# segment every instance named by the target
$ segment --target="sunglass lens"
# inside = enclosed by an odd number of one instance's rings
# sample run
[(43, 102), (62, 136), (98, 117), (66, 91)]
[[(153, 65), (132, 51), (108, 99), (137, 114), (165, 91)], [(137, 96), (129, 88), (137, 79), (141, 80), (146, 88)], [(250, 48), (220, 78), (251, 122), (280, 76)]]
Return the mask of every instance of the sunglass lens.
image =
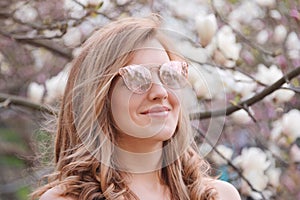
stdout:
[(151, 86), (152, 79), (151, 76), (151, 72), (146, 68), (140, 65), (132, 65), (122, 68), (121, 76), (122, 76), (125, 83), (128, 88), (135, 93), (141, 94), (147, 91)]
[(177, 61), (172, 61), (162, 65), (160, 69), (159, 74), (160, 77), (162, 82), (170, 88), (174, 89), (178, 89), (182, 88), (186, 85), (187, 81), (184, 72), (183, 65), (184, 63)]

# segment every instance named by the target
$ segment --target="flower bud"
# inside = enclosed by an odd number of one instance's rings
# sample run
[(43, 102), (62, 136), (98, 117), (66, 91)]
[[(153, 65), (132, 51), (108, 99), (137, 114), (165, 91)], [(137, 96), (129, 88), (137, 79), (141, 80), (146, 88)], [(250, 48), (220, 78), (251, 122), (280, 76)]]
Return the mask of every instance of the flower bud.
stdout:
[(200, 42), (203, 47), (207, 46), (211, 41), (217, 29), (217, 23), (216, 18), (214, 14), (209, 14), (211, 15), (203, 16), (197, 16), (196, 19), (196, 28), (198, 35), (199, 39), (200, 37)]

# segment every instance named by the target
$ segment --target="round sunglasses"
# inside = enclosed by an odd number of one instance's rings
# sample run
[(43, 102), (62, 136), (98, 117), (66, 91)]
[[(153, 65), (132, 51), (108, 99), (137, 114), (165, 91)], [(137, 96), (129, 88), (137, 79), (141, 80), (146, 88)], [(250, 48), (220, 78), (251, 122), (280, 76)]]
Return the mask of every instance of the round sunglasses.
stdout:
[(142, 65), (135, 64), (126, 66), (119, 69), (119, 74), (123, 79), (124, 82), (128, 89), (135, 93), (140, 94), (146, 93), (152, 86), (153, 82), (153, 78), (151, 72), (152, 68), (158, 68), (158, 76), (163, 85), (167, 86), (168, 88), (175, 89), (179, 89), (185, 87), (187, 83), (188, 66), (187, 62), (177, 61), (170, 61), (158, 66), (147, 67)]

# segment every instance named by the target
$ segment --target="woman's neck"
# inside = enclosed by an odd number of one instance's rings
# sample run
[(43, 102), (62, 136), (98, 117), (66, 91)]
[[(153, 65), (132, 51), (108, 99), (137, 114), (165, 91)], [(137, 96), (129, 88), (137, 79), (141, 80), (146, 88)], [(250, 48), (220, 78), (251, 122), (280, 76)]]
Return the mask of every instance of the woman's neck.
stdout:
[(131, 174), (127, 175), (125, 181), (126, 179), (127, 184), (130, 189), (139, 199), (144, 200), (150, 200), (154, 199), (167, 200), (171, 199), (170, 191), (168, 187), (161, 178), (161, 170), (157, 170), (159, 171), (148, 172), (150, 173)]
[(131, 174), (142, 175), (147, 175), (150, 173), (156, 173), (161, 170), (162, 166), (162, 149), (151, 152), (139, 153), (132, 152), (116, 147), (115, 151), (116, 161), (116, 166), (119, 170), (127, 172)]

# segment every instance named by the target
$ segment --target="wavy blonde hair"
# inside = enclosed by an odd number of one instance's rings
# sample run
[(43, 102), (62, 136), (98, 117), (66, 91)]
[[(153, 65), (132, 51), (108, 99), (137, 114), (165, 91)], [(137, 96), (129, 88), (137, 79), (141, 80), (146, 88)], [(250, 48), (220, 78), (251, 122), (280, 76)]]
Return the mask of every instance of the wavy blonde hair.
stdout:
[[(110, 199), (138, 199), (127, 186), (124, 180), (125, 174), (114, 167), (114, 144), (116, 140), (116, 129), (113, 122), (110, 106), (109, 92), (113, 79), (119, 68), (124, 66), (134, 57), (134, 50), (140, 47), (146, 41), (150, 39), (157, 39), (165, 49), (171, 60), (180, 58), (173, 53), (174, 49), (161, 31), (159, 18), (155, 15), (147, 18), (127, 18), (113, 22), (94, 33), (83, 45), (80, 55), (74, 59), (58, 117), (54, 150), (55, 170), (47, 176), (48, 184), (37, 189), (32, 194), (32, 199), (37, 198), (50, 188), (57, 186), (61, 186), (65, 189), (62, 195), (74, 197), (78, 199), (93, 200), (105, 198)], [(172, 138), (164, 142), (164, 146), (169, 146), (163, 150), (163, 163), (170, 163), (161, 169), (161, 179), (169, 188), (173, 200), (184, 200), (193, 199), (202, 200), (209, 199), (213, 200), (217, 198), (217, 193), (209, 182), (208, 172), (210, 168), (207, 162), (199, 156), (188, 116), (181, 110), (176, 132)], [(102, 163), (109, 163), (108, 166)]]

